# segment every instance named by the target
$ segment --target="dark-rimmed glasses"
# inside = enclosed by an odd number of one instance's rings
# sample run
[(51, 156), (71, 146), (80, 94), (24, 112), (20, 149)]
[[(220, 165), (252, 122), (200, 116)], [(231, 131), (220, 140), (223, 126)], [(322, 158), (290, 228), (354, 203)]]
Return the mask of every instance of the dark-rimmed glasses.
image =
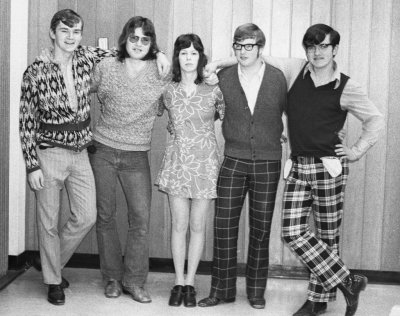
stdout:
[(130, 35), (128, 38), (128, 40), (132, 43), (136, 43), (140, 40), (143, 45), (149, 45), (151, 41), (151, 38), (149, 36), (145, 36), (141, 37), (134, 35)]
[(321, 43), (323, 44), (311, 45), (306, 47), (307, 52), (312, 53), (316, 53), (314, 52), (318, 49), (317, 48), (322, 52), (326, 51), (329, 46), (334, 45), (330, 43)]
[(258, 44), (240, 44), (235, 42), (232, 46), (234, 50), (240, 51), (243, 47), (246, 51), (252, 51), (255, 46), (258, 46)]

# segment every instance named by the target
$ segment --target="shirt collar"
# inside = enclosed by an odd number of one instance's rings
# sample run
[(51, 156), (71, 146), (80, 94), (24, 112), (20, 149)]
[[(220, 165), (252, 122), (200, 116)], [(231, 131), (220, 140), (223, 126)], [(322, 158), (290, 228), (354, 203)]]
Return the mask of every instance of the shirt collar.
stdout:
[[(341, 73), (337, 64), (336, 61), (333, 61), (333, 64), (334, 72), (330, 81), (330, 82), (335, 81), (336, 81), (334, 89), (337, 89), (340, 85)], [(307, 64), (304, 69), (303, 75), (303, 79), (306, 76), (307, 72), (314, 73), (314, 70), (312, 65), (310, 64), (312, 63), (307, 63)]]
[[(258, 80), (262, 80), (265, 70), (265, 64), (263, 60), (261, 60), (261, 66), (258, 71), (257, 74), (257, 78)], [(243, 78), (247, 79), (247, 77), (243, 72), (239, 63), (238, 65), (238, 74), (240, 78)]]

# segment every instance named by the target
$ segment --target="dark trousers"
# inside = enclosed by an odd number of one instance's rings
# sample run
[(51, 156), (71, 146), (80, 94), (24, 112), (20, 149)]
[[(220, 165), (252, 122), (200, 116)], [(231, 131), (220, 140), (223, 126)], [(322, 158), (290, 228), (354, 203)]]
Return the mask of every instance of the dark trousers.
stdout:
[[(151, 201), (151, 185), (150, 170), (147, 152), (143, 151), (126, 151), (115, 149), (95, 141), (97, 151), (89, 156), (95, 177), (98, 213), (97, 217), (96, 228), (101, 271), (105, 280), (113, 279), (120, 280), (125, 286), (142, 285), (146, 282), (149, 268), (149, 221)], [(117, 184), (118, 180), (122, 187), (128, 207), (127, 214), (128, 230), (123, 260), (116, 218), (117, 192)]]
[(281, 161), (257, 161), (238, 159), (226, 156), (220, 170), (217, 186), (217, 192), (216, 209), (214, 221), (214, 238), (212, 280), (211, 291), (210, 295), (223, 299), (235, 298), (236, 292), (237, 266), (237, 244), (241, 211), (247, 193), (249, 193), (249, 242), (246, 272), (246, 288), (248, 297), (264, 297), (268, 273), (269, 255), (269, 246), (270, 230), (281, 167)]

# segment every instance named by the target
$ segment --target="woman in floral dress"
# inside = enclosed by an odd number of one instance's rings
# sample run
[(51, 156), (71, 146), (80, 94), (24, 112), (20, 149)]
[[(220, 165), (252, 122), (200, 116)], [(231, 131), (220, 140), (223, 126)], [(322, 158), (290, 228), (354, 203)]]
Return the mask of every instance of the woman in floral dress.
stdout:
[[(174, 45), (173, 64), (173, 81), (167, 87), (163, 95), (164, 101), (174, 132), (168, 143), (156, 183), (160, 190), (168, 194), (172, 218), (172, 228), (171, 245), (176, 275), (175, 284), (170, 295), (169, 306), (179, 306), (183, 302), (186, 307), (196, 307), (196, 302), (194, 286), (194, 278), (203, 250), (205, 235), (205, 228), (206, 218), (210, 211), (212, 199), (216, 198), (216, 185), (220, 163), (214, 128), (215, 112), (223, 119), (224, 106), (223, 97), (218, 85), (206, 85), (203, 81), (203, 69), (207, 61), (202, 43), (199, 37), (194, 34), (185, 34), (178, 37)], [(186, 279), (184, 275), (184, 267), (186, 251), (186, 233), (190, 225), (190, 238), (188, 250), (188, 267)]]

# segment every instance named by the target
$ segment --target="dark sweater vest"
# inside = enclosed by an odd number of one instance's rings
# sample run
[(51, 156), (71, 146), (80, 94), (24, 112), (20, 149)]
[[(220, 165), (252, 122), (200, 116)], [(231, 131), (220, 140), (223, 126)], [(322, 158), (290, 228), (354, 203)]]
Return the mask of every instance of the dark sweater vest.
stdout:
[(335, 145), (340, 143), (337, 133), (343, 128), (347, 115), (347, 111), (343, 111), (340, 106), (340, 98), (349, 77), (341, 73), (340, 84), (338, 88), (334, 89), (336, 81), (331, 82), (323, 86), (315, 87), (315, 86), (308, 71), (303, 79), (304, 67), (288, 93), (287, 113), (288, 121), (289, 138), (291, 145), (292, 156), (312, 156), (316, 157), (331, 156), (336, 156), (335, 150)]
[(238, 65), (226, 68), (222, 70), (218, 73), (220, 88), (223, 94), (226, 106), (225, 115), (222, 125), (222, 130), (225, 141), (225, 155), (237, 158), (251, 160), (281, 160), (282, 148), (280, 140), (283, 129), (282, 114), (286, 104), (287, 87), (283, 73), (273, 66), (266, 64), (264, 76), (259, 90), (253, 114), (251, 114), (244, 91), (241, 86), (238, 75)]

